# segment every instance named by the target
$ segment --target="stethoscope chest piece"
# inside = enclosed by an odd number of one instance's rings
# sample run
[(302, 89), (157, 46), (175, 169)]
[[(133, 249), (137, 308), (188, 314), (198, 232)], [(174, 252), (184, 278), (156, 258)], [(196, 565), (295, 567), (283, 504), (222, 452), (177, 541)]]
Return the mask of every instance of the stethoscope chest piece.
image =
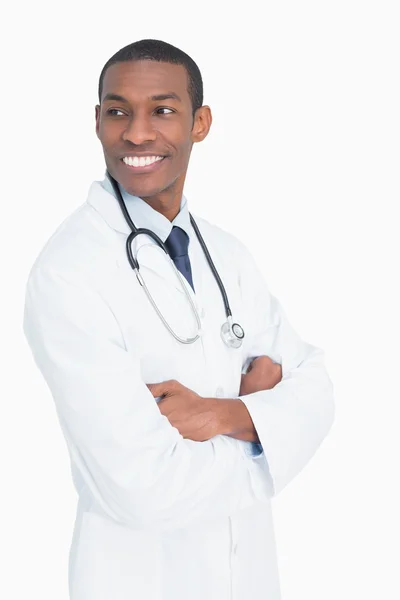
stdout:
[(221, 337), (225, 344), (229, 347), (233, 348), (237, 348), (241, 347), (244, 336), (244, 331), (242, 327), (237, 323), (232, 323), (232, 317), (229, 317), (227, 321), (222, 325), (221, 330)]

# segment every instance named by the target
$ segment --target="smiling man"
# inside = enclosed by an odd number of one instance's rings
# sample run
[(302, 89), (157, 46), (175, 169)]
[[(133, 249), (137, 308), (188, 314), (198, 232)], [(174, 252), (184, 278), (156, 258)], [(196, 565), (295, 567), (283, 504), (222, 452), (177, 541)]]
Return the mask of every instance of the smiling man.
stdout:
[(200, 73), (193, 63), (195, 81), (191, 87), (185, 65), (151, 60), (130, 60), (122, 62), (113, 62), (104, 68), (99, 89), (100, 105), (96, 107), (96, 132), (102, 144), (108, 171), (129, 194), (139, 197), (171, 221), (179, 211), (185, 179), (193, 143), (202, 141), (208, 133), (211, 125), (211, 112), (208, 106), (202, 106), (202, 90)]
[[(96, 133), (102, 145), (107, 169), (103, 180), (92, 182), (86, 202), (59, 226), (36, 259), (28, 278), (23, 328), (36, 361), (50, 389), (70, 455), (73, 479), (79, 498), (69, 564), (70, 600), (247, 600), (254, 597), (281, 600), (271, 501), (308, 463), (329, 431), (334, 417), (333, 387), (324, 365), (323, 351), (302, 340), (290, 325), (278, 300), (271, 294), (251, 254), (236, 237), (190, 212), (183, 191), (192, 147), (208, 135), (212, 121), (210, 107), (203, 105), (203, 85), (199, 68), (185, 52), (160, 40), (143, 40), (122, 48), (105, 64), (99, 79), (99, 104), (96, 108)], [(144, 231), (134, 238), (132, 224)]]

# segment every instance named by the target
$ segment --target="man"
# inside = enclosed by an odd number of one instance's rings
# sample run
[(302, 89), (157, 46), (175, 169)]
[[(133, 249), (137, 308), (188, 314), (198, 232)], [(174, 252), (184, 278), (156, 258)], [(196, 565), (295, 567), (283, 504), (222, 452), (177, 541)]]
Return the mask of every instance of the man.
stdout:
[[(102, 143), (107, 170), (104, 181), (92, 183), (87, 201), (59, 227), (35, 261), (27, 283), (24, 329), (36, 361), (51, 390), (70, 455), (74, 482), (79, 496), (75, 528), (71, 546), (69, 579), (71, 600), (232, 600), (247, 600), (253, 596), (278, 600), (280, 593), (270, 499), (284, 488), (312, 457), (331, 427), (334, 411), (331, 381), (323, 364), (323, 351), (302, 341), (290, 325), (278, 301), (271, 295), (248, 250), (232, 235), (200, 218), (194, 218), (227, 292), (233, 317), (246, 332), (240, 347), (228, 347), (219, 331), (226, 318), (221, 292), (191, 222), (183, 189), (192, 146), (207, 137), (212, 121), (210, 107), (204, 106), (201, 73), (192, 59), (181, 50), (158, 40), (142, 40), (120, 50), (104, 66), (99, 81), (99, 104), (96, 108), (96, 133)], [(135, 225), (153, 231), (165, 244), (178, 270), (174, 272), (162, 250), (145, 234), (132, 241), (132, 252), (139, 262), (140, 273), (170, 329), (166, 326), (129, 265), (125, 253), (129, 227), (118, 204), (116, 184)], [(199, 315), (201, 334), (194, 343), (181, 343), (170, 331), (183, 338), (197, 333), (189, 298)]]

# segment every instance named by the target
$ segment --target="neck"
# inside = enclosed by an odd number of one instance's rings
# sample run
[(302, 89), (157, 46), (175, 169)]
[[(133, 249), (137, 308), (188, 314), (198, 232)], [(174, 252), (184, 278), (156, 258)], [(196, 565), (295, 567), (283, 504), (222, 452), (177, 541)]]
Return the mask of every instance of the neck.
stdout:
[(182, 192), (174, 192), (172, 195), (171, 192), (166, 191), (151, 197), (143, 197), (141, 198), (155, 210), (165, 216), (171, 223), (180, 211), (180, 207), (182, 198)]
[(180, 211), (181, 202), (183, 193), (184, 179), (177, 178), (169, 187), (154, 195), (149, 197), (141, 196), (141, 198), (155, 210), (159, 212), (171, 222), (172, 222)]

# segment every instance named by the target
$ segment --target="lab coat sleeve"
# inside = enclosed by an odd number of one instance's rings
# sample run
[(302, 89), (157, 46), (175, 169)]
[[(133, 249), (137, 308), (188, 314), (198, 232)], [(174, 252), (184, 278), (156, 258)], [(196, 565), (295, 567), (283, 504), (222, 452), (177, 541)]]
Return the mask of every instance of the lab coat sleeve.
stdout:
[(112, 311), (101, 294), (82, 281), (76, 282), (61, 274), (37, 267), (33, 269), (27, 282), (24, 318), (24, 331), (35, 360), (51, 391), (72, 462), (77, 467), (96, 502), (109, 517), (120, 523), (136, 528), (172, 529), (197, 520), (230, 515), (272, 496), (269, 484), (253, 486), (252, 461), (246, 457), (242, 443), (221, 435), (204, 442), (197, 442), (184, 438), (160, 412), (154, 398), (141, 378), (139, 359), (126, 350), (120, 329)]
[(299, 473), (312, 457), (329, 431), (334, 419), (333, 385), (325, 367), (324, 354), (321, 349), (302, 340), (290, 324), (280, 303), (270, 292), (262, 275), (253, 258), (245, 246), (242, 246), (242, 265), (240, 276), (242, 295), (248, 317), (245, 362), (263, 354), (282, 365), (282, 379), (273, 389), (257, 392), (239, 397), (247, 407), (258, 435), (263, 452), (257, 456), (253, 448), (254, 461), (261, 462), (265, 469), (265, 476), (269, 479), (275, 496)]

